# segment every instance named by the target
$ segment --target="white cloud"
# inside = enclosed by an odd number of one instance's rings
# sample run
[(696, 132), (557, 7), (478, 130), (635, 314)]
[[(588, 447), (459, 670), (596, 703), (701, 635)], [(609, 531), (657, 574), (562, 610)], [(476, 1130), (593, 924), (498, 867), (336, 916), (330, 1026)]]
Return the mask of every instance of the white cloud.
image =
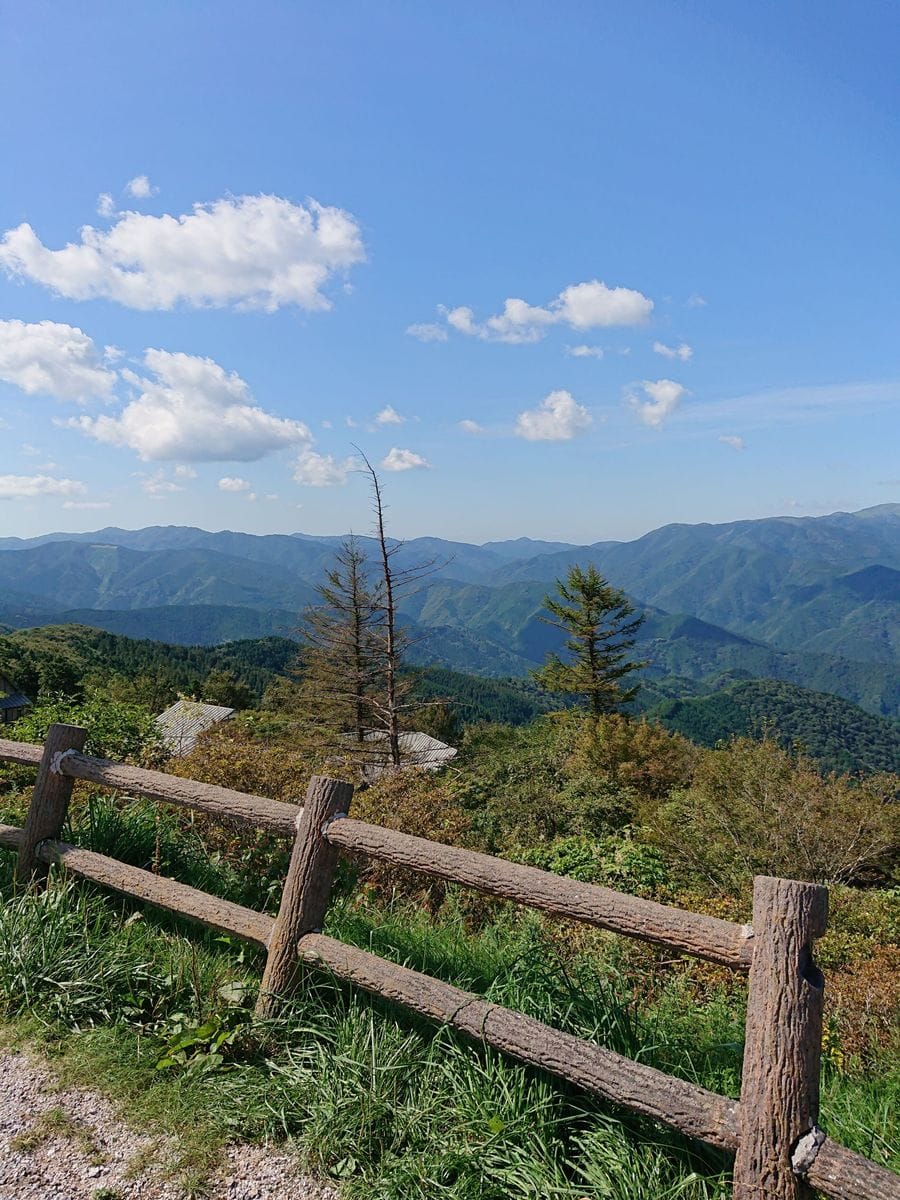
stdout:
[(536, 409), (523, 411), (518, 415), (515, 430), (516, 435), (531, 441), (569, 441), (586, 432), (592, 424), (592, 417), (585, 407), (577, 403), (569, 392), (564, 390), (555, 390), (546, 397)]
[(464, 432), (471, 434), (478, 434), (483, 432), (483, 427), (475, 421), (470, 419), (463, 419), (458, 423), (458, 427)]
[(350, 457), (339, 460), (330, 455), (322, 455), (308, 448), (302, 451), (295, 463), (293, 478), (300, 484), (311, 487), (325, 487), (346, 484), (348, 475), (358, 466), (356, 459)]
[(163, 469), (159, 469), (151, 476), (142, 480), (141, 487), (145, 493), (155, 499), (161, 499), (171, 494), (183, 492), (185, 488), (181, 485), (167, 478)]
[(718, 439), (720, 443), (727, 445), (737, 451), (741, 451), (745, 449), (745, 443), (743, 437), (736, 435), (721, 435)]
[(100, 510), (112, 508), (111, 502), (107, 501), (83, 501), (65, 500), (62, 505), (63, 509), (72, 510)]
[(218, 480), (218, 487), (221, 491), (236, 493), (249, 491), (253, 485), (248, 481), (239, 477), (224, 477)]
[(29, 395), (46, 394), (61, 400), (84, 402), (93, 399), (109, 399), (116, 381), (116, 375), (104, 365), (92, 340), (79, 328), (47, 320), (30, 324), (17, 320), (0, 320), (0, 379), (14, 385)]
[(677, 359), (683, 362), (689, 361), (693, 355), (693, 349), (686, 343), (682, 343), (676, 347), (671, 347), (661, 342), (657, 341), (653, 343), (653, 352), (670, 359)]
[(97, 214), (103, 217), (109, 217), (115, 214), (116, 206), (113, 197), (110, 193), (102, 193), (97, 197), (96, 208)]
[(424, 457), (408, 449), (393, 447), (381, 461), (381, 465), (386, 471), (399, 472), (421, 468), (427, 468), (429, 464)]
[[(473, 309), (467, 306), (451, 308), (439, 306), (438, 311), (449, 327), (460, 333), (483, 340), (518, 344), (534, 342), (544, 337), (548, 328), (561, 323), (579, 331), (602, 327), (639, 325), (646, 322), (653, 310), (653, 301), (638, 291), (623, 287), (609, 287), (599, 279), (568, 286), (546, 306), (534, 306), (519, 298), (508, 298), (504, 303), (503, 311), (481, 322), (477, 321)], [(442, 326), (423, 326), (415, 328), (434, 329)]]
[(175, 476), (182, 479), (193, 479), (197, 478), (197, 471), (189, 465), (185, 464), (180, 464), (175, 467), (174, 472)]
[(600, 359), (604, 358), (604, 350), (600, 347), (583, 344), (571, 347), (567, 346), (564, 351), (568, 356), (582, 358), (590, 357)]
[(212, 359), (148, 348), (144, 356), (145, 366), (154, 378), (143, 378), (127, 370), (122, 376), (141, 392), (116, 416), (80, 417), (67, 423), (102, 442), (129, 447), (147, 461), (254, 461), (277, 449), (312, 440), (307, 426), (300, 421), (276, 417), (255, 406), (247, 383), (235, 373), (228, 373)]
[(189, 214), (156, 216), (124, 211), (106, 232), (84, 225), (78, 241), (58, 250), (48, 249), (27, 222), (7, 231), (0, 243), (0, 265), (13, 275), (41, 284), (58, 294), (73, 299), (106, 298), (139, 310), (169, 310), (181, 302), (188, 306), (273, 311), (292, 304), (307, 310), (325, 310), (332, 306), (322, 289), (333, 273), (365, 259), (359, 226), (349, 213), (311, 201), (305, 207), (271, 194), (220, 199), (209, 204), (196, 204)]
[(601, 327), (641, 325), (649, 319), (654, 306), (651, 300), (638, 291), (622, 287), (609, 288), (602, 282), (595, 280), (567, 287), (555, 302), (563, 320), (574, 328), (583, 329)]
[(701, 294), (694, 293), (687, 299), (687, 306), (693, 308), (706, 307), (708, 302)]
[(657, 381), (644, 381), (638, 386), (646, 399), (641, 399), (640, 395), (633, 392), (627, 398), (642, 422), (656, 428), (660, 428), (665, 420), (672, 414), (684, 396), (688, 394), (686, 389), (680, 383), (664, 379)]
[(391, 405), (387, 405), (376, 414), (375, 421), (376, 425), (400, 425), (404, 423), (406, 418), (399, 414)]
[(59, 479), (44, 475), (23, 476), (19, 475), (0, 475), (0, 499), (21, 499), (45, 496), (68, 496), (82, 494), (86, 491), (86, 485), (82, 482), (66, 478)]
[(435, 323), (416, 323), (407, 327), (406, 331), (407, 335), (411, 336), (423, 342), (443, 342), (448, 340), (448, 333), (444, 327)]
[(147, 175), (139, 175), (130, 180), (125, 187), (125, 192), (132, 197), (138, 199), (145, 199), (150, 198), (158, 193), (159, 189), (151, 185), (150, 181)]

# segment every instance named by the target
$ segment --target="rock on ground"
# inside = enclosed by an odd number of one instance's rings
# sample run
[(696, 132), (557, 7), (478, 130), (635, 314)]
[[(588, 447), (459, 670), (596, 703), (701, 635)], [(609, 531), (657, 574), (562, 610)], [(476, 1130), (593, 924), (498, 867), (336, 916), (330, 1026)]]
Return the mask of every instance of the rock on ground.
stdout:
[[(20, 1053), (0, 1053), (0, 1200), (184, 1200), (185, 1193), (178, 1183), (166, 1178), (165, 1165), (171, 1151), (171, 1142), (134, 1131), (124, 1123), (108, 1099), (83, 1089), (57, 1090), (50, 1066)], [(261, 1146), (234, 1143), (226, 1149), (224, 1166), (210, 1180), (205, 1194), (212, 1200), (338, 1200), (337, 1190), (301, 1174), (294, 1159)]]

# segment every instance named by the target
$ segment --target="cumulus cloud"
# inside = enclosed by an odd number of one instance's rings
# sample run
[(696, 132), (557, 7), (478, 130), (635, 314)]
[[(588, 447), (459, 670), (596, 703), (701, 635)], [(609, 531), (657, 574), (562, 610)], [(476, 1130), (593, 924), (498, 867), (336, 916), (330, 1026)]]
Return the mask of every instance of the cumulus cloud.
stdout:
[(387, 405), (375, 415), (375, 423), (379, 425), (399, 425), (404, 423), (406, 418), (399, 414), (391, 405)]
[(0, 379), (14, 385), (29, 395), (46, 394), (64, 401), (86, 402), (93, 399), (109, 400), (116, 381), (115, 373), (106, 367), (92, 340), (79, 328), (46, 320), (31, 324), (18, 320), (0, 320)]
[(518, 415), (515, 430), (517, 436), (533, 441), (568, 441), (586, 432), (592, 424), (592, 418), (586, 407), (577, 403), (567, 390), (555, 390), (546, 397), (536, 409), (523, 411)]
[(70, 496), (84, 493), (87, 489), (83, 482), (65, 478), (56, 478), (45, 475), (24, 476), (20, 475), (0, 475), (0, 499), (26, 499), (44, 496)]
[(583, 344), (573, 346), (567, 346), (564, 351), (568, 356), (582, 358), (590, 357), (600, 359), (604, 358), (604, 350), (600, 347)]
[(116, 211), (116, 206), (113, 196), (109, 193), (102, 193), (97, 197), (96, 208), (97, 214), (103, 217), (110, 217), (114, 215)]
[(722, 443), (737, 451), (741, 451), (745, 449), (745, 443), (743, 437), (736, 435), (722, 435), (717, 439)]
[(470, 419), (463, 419), (458, 423), (458, 427), (464, 432), (471, 434), (478, 434), (483, 432), (483, 427), (475, 421)]
[(680, 383), (664, 379), (657, 381), (644, 381), (638, 385), (639, 390), (631, 392), (628, 397), (629, 402), (641, 421), (651, 427), (660, 428), (665, 420), (673, 413), (684, 396), (688, 394), (686, 389)]
[(448, 340), (448, 331), (442, 326), (435, 323), (416, 323), (407, 327), (406, 331), (407, 335), (411, 336), (423, 342), (443, 342)]
[(661, 342), (657, 341), (653, 345), (653, 351), (657, 354), (670, 359), (677, 359), (683, 362), (687, 362), (693, 357), (693, 351), (690, 345), (686, 343), (682, 343), (676, 347), (671, 347)]
[(143, 361), (151, 377), (141, 377), (127, 370), (122, 376), (140, 392), (118, 415), (74, 418), (67, 424), (105, 443), (129, 447), (147, 461), (254, 461), (277, 449), (312, 440), (307, 426), (300, 421), (276, 417), (254, 405), (248, 384), (235, 373), (229, 373), (212, 359), (148, 348)]
[(236, 493), (249, 491), (253, 485), (248, 481), (239, 477), (224, 477), (218, 480), (218, 487), (221, 491)]
[(167, 477), (162, 467), (152, 475), (143, 479), (141, 483), (142, 490), (153, 499), (162, 499), (172, 494), (183, 492), (185, 488)]
[(47, 248), (27, 222), (7, 231), (0, 242), (0, 265), (12, 275), (38, 283), (70, 299), (106, 298), (140, 310), (168, 310), (181, 303), (191, 307), (258, 309), (270, 312), (291, 304), (307, 310), (327, 310), (332, 304), (322, 290), (333, 274), (365, 259), (359, 224), (348, 212), (311, 201), (304, 206), (270, 194), (219, 199), (209, 204), (196, 204), (189, 214), (156, 216), (124, 211), (106, 231), (84, 226), (77, 241), (57, 250)]
[(130, 180), (126, 185), (124, 190), (127, 194), (136, 199), (145, 199), (150, 198), (158, 193), (159, 189), (151, 185), (150, 181), (147, 175), (139, 175)]
[(393, 447), (381, 461), (382, 468), (389, 471), (398, 472), (421, 468), (427, 468), (429, 464), (424, 457), (408, 449)]
[(693, 293), (687, 300), (687, 306), (693, 308), (706, 307), (708, 302), (703, 296), (697, 293)]
[(322, 455), (307, 447), (301, 453), (295, 463), (293, 478), (300, 484), (311, 487), (324, 487), (342, 485), (346, 482), (349, 474), (357, 468), (357, 461), (352, 457), (338, 459), (330, 455)]
[[(439, 306), (438, 311), (450, 328), (462, 334), (483, 340), (518, 344), (534, 342), (543, 338), (550, 327), (562, 324), (579, 331), (602, 327), (640, 325), (648, 320), (654, 307), (653, 301), (638, 291), (623, 287), (609, 287), (598, 279), (568, 286), (546, 306), (535, 306), (519, 298), (508, 298), (504, 303), (503, 312), (479, 322), (470, 306), (447, 307)], [(426, 330), (443, 329), (441, 325), (409, 327)]]

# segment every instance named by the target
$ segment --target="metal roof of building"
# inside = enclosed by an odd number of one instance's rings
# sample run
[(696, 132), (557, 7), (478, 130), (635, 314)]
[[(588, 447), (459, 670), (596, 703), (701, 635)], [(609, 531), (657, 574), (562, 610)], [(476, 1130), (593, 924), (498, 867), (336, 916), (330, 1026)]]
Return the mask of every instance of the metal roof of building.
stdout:
[(232, 717), (236, 711), (232, 708), (182, 699), (156, 717), (156, 723), (164, 742), (174, 756), (183, 758), (195, 748), (199, 735), (217, 724)]
[[(438, 770), (457, 756), (459, 750), (422, 732), (407, 731), (399, 734), (399, 745), (401, 756), (400, 769), (413, 767), (421, 770), (432, 771)], [(368, 780), (373, 781), (389, 769), (387, 747), (382, 751), (380, 748), (374, 752), (371, 759), (364, 764), (363, 773)], [(388, 736), (385, 731), (378, 730), (366, 732), (365, 739), (366, 743), (386, 743)]]
[(30, 699), (22, 693), (13, 692), (5, 695), (0, 695), (0, 710), (4, 710), (30, 707), (31, 703)]

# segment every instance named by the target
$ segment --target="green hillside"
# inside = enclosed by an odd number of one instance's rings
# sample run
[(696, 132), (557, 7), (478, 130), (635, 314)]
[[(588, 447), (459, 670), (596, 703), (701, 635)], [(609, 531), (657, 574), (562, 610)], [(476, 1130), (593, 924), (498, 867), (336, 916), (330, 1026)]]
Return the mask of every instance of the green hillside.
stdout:
[(838, 697), (775, 680), (759, 679), (734, 683), (708, 695), (666, 700), (649, 709), (650, 716), (701, 745), (713, 747), (735, 735), (761, 736), (767, 730), (784, 744), (802, 749), (827, 769), (838, 771), (900, 771), (900, 723), (874, 716)]
[(118, 679), (140, 685), (140, 697), (152, 707), (162, 707), (181, 693), (203, 697), (204, 685), (212, 672), (230, 672), (259, 697), (274, 674), (284, 671), (297, 656), (296, 644), (286, 639), (270, 638), (237, 642), (216, 648), (174, 646), (154, 641), (133, 639), (77, 625), (62, 625), (15, 631), (0, 638), (0, 672), (33, 699), (40, 693), (56, 692), (77, 695), (90, 686), (107, 688)]

